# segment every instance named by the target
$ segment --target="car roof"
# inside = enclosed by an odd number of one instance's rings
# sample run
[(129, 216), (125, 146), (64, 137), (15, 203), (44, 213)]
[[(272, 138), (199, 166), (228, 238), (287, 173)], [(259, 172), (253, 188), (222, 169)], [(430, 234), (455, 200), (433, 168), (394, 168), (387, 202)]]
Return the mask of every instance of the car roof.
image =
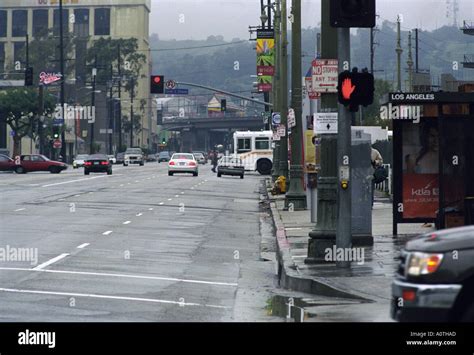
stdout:
[(92, 154), (91, 156), (90, 154), (88, 158), (90, 159), (105, 158), (109, 158), (104, 154)]

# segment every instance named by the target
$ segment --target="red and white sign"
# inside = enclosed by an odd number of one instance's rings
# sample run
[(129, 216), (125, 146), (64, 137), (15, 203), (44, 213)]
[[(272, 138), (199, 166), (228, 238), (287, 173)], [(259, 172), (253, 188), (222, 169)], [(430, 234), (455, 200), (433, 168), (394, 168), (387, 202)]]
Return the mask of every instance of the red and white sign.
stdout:
[(53, 148), (58, 149), (62, 148), (62, 144), (61, 140), (58, 139), (54, 141), (53, 144)]
[(57, 73), (51, 73), (41, 72), (39, 75), (40, 80), (40, 84), (42, 84), (47, 85), (57, 81), (61, 80), (62, 76), (61, 74)]
[(338, 77), (338, 60), (334, 59), (316, 59), (312, 61), (312, 91), (320, 93), (337, 93)]

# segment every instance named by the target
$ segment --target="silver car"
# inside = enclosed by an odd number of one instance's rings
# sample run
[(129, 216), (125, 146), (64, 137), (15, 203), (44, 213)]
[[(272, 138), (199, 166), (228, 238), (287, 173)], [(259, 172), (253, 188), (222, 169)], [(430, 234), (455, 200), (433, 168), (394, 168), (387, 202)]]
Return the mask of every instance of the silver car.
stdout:
[(198, 176), (198, 164), (193, 154), (189, 153), (174, 153), (168, 163), (168, 175), (171, 176), (175, 173), (191, 173), (195, 176)]

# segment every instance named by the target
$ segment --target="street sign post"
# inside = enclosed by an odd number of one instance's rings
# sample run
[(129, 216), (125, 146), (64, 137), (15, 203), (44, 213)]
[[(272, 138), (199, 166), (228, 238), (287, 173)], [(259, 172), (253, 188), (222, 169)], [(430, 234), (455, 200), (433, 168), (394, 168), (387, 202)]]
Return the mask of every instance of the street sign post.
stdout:
[(338, 134), (338, 113), (316, 113), (314, 117), (315, 117), (314, 128), (314, 132), (319, 135), (322, 134)]
[(166, 89), (175, 89), (176, 87), (176, 82), (173, 80), (168, 80), (165, 85)]
[(338, 77), (338, 60), (334, 59), (316, 59), (312, 61), (312, 89), (314, 92), (325, 93), (337, 93)]

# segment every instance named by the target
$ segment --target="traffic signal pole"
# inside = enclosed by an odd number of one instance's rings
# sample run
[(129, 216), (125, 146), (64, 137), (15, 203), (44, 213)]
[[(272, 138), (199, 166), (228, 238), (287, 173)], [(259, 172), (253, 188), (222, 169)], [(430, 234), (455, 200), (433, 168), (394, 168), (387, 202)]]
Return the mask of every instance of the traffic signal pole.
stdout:
[[(281, 9), (280, 13), (281, 23), (280, 61), (279, 62), (280, 74), (279, 72), (280, 80), (280, 86), (278, 89), (280, 93), (279, 97), (281, 102), (278, 105), (281, 116), (281, 124), (287, 128), (288, 98), (288, 85), (287, 44), (288, 46), (287, 37), (287, 0), (281, 0)], [(279, 143), (279, 169), (280, 175), (284, 177), (289, 184), (288, 173), (288, 129), (285, 137), (282, 137)]]
[[(338, 108), (338, 130), (337, 153), (337, 162), (339, 175), (339, 179), (337, 195), (337, 213), (336, 236), (336, 246), (337, 250), (345, 250), (352, 247), (351, 218), (352, 211), (351, 204), (351, 180), (350, 176), (351, 154), (351, 113), (347, 107), (339, 103)], [(345, 68), (350, 68), (350, 28), (338, 28), (338, 71), (343, 72)], [(335, 262), (337, 267), (350, 267), (350, 261), (346, 260), (338, 261)]]

